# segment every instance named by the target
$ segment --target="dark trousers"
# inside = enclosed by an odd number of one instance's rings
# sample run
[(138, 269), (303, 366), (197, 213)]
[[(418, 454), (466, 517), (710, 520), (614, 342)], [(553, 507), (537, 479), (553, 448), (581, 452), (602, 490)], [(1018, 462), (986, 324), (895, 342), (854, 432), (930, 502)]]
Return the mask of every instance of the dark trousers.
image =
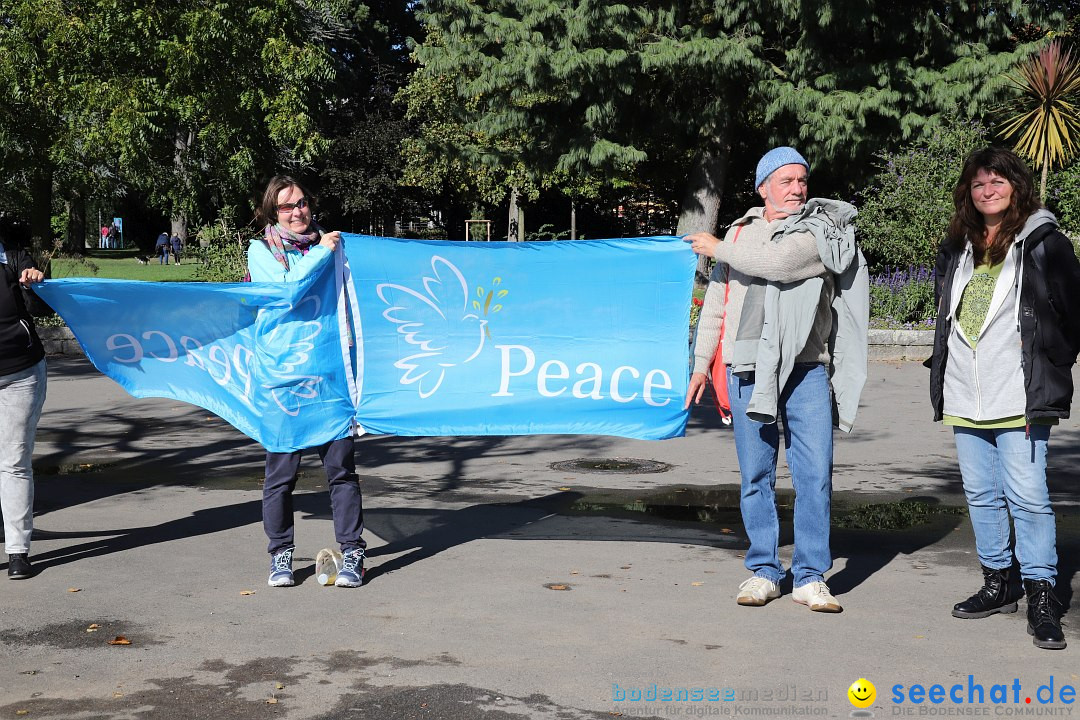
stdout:
[[(327, 477), (336, 539), (343, 552), (355, 548), (365, 548), (366, 544), (362, 538), (363, 524), (362, 499), (358, 476), (355, 471), (354, 442), (353, 437), (346, 437), (314, 448), (318, 453)], [(294, 518), (293, 497), (302, 451), (288, 453), (267, 453), (262, 509), (264, 529), (269, 539), (268, 551), (272, 554), (294, 545)]]

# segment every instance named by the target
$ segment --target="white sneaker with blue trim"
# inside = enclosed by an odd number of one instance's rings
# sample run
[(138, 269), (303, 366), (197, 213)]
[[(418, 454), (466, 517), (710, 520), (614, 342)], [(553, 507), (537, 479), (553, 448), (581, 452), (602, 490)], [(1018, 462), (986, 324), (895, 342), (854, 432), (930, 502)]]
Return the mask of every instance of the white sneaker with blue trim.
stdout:
[(359, 587), (363, 584), (364, 568), (364, 551), (360, 548), (353, 548), (343, 552), (342, 557), (342, 564), (334, 584), (338, 587), (345, 587), (350, 588)]
[(292, 556), (294, 551), (294, 547), (289, 547), (272, 555), (268, 585), (272, 587), (282, 587), (293, 586), (295, 583), (292, 568)]

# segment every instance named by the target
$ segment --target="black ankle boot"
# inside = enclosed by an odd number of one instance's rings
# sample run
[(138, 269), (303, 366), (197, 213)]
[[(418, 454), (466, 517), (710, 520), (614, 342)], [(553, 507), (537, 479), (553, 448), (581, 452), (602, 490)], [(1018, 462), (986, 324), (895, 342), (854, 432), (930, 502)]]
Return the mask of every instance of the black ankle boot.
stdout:
[(11, 579), (25, 579), (32, 576), (32, 569), (26, 553), (15, 553), (8, 555), (8, 577)]
[(1027, 631), (1033, 638), (1033, 643), (1038, 647), (1046, 649), (1064, 649), (1066, 645), (1060, 623), (1061, 606), (1053, 591), (1053, 586), (1050, 580), (1025, 580), (1024, 584), (1028, 605), (1027, 616), (1028, 620)]
[(954, 617), (969, 619), (982, 618), (998, 613), (1012, 613), (1018, 610), (1017, 600), (1024, 595), (1022, 589), (1011, 582), (1011, 568), (993, 569), (983, 566), (984, 584), (980, 590), (966, 600), (955, 605), (952, 611)]

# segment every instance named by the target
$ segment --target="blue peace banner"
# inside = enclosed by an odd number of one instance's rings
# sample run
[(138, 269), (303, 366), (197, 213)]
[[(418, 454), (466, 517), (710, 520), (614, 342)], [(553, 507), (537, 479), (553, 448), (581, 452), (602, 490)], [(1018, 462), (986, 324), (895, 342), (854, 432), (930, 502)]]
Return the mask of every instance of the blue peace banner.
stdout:
[(308, 448), (358, 431), (407, 435), (582, 433), (656, 439), (683, 435), (688, 414), (681, 409), (688, 381), (687, 331), (695, 258), (684, 243), (673, 237), (543, 243), (424, 242), (345, 234), (341, 252), (319, 272), (296, 284), (157, 283), (80, 279), (50, 280), (34, 288), (65, 319), (95, 366), (137, 397), (172, 397), (213, 411), (273, 452)]
[(356, 416), (359, 425), (369, 432), (404, 435), (603, 434), (657, 440), (684, 434), (687, 413), (682, 409), (688, 380), (688, 329), (695, 256), (679, 238), (663, 237), (567, 242), (497, 243), (425, 242), (345, 234), (343, 243), (357, 300), (363, 339), (363, 370)]
[(95, 367), (136, 397), (166, 397), (190, 403), (212, 411), (271, 451), (286, 452), (346, 436), (352, 431), (353, 400), (346, 375), (333, 272), (295, 284), (218, 283), (170, 283), (83, 279), (50, 280), (33, 288), (63, 317)]

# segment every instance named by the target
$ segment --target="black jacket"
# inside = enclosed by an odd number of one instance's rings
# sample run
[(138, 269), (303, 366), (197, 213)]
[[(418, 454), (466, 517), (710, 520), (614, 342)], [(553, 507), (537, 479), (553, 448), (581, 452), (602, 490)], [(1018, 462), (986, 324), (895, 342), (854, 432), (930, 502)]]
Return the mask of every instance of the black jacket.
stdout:
[(5, 244), (4, 248), (8, 261), (0, 265), (0, 376), (12, 374), (37, 364), (44, 356), (44, 350), (35, 329), (32, 317), (27, 307), (26, 293), (17, 281), (23, 269), (35, 267), (31, 258), (23, 249)]
[[(1052, 222), (1035, 229), (1022, 243), (1022, 280), (1020, 294), (1020, 319), (1021, 350), (1026, 398), (1026, 416), (1029, 421), (1039, 418), (1068, 418), (1073, 393), (1072, 368), (1080, 351), (1080, 266), (1070, 241)], [(935, 421), (942, 420), (945, 370), (948, 359), (947, 339), (951, 330), (951, 321), (945, 320), (951, 301), (952, 280), (961, 256), (961, 250), (943, 247), (939, 253), (935, 267), (935, 297), (938, 308), (933, 355), (931, 359), (930, 391)]]

